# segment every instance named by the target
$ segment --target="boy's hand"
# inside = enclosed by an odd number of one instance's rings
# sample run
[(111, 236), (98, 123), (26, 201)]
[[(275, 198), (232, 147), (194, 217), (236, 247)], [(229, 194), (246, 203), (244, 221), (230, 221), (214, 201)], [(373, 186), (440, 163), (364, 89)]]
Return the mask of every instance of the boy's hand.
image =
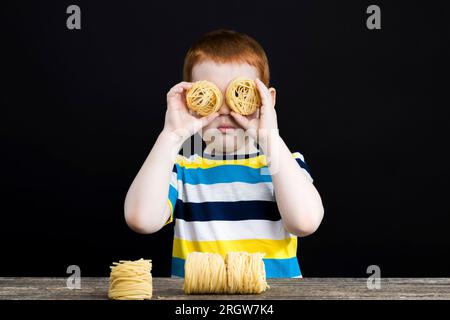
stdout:
[(186, 82), (180, 82), (171, 88), (167, 94), (167, 109), (165, 117), (165, 122), (163, 132), (174, 133), (180, 138), (181, 142), (183, 142), (202, 128), (207, 125), (219, 115), (217, 112), (205, 117), (197, 117), (189, 113), (189, 110), (186, 104), (186, 92), (192, 85), (192, 83)]
[(274, 90), (273, 88), (269, 89), (257, 78), (255, 82), (260, 94), (262, 106), (259, 109), (259, 118), (253, 115), (245, 116), (231, 111), (230, 113), (238, 123), (245, 129), (249, 136), (256, 140), (260, 146), (264, 149), (267, 145), (270, 136), (278, 136), (278, 132), (277, 117), (275, 109), (275, 100), (273, 95), (272, 97), (270, 90)]

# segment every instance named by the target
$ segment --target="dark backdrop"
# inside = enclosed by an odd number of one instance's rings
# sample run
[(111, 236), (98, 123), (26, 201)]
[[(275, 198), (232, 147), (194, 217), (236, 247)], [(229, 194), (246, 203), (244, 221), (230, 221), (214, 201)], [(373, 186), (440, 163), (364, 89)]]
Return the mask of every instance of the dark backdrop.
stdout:
[[(278, 89), (277, 109), (281, 135), (292, 150), (302, 152), (310, 166), (326, 210), (324, 221), (317, 233), (299, 241), (299, 259), (305, 276), (364, 276), (368, 265), (379, 264), (383, 276), (449, 276), (450, 264), (449, 172), (448, 131), (449, 120), (448, 75), (450, 12), (438, 3), (405, 1), (185, 1), (180, 3), (168, 1), (3, 1), (1, 17), (1, 147), (0, 276), (64, 276), (68, 265), (78, 264), (84, 276), (108, 276), (110, 263), (119, 259), (152, 258), (155, 276), (169, 276), (173, 225), (153, 235), (137, 235), (127, 228), (123, 216), (123, 202), (128, 188), (163, 126), (166, 91), (181, 79), (184, 54), (192, 42), (205, 32), (219, 28), (229, 28), (248, 33), (259, 41), (266, 50), (271, 64), (271, 84)], [(66, 7), (71, 4), (80, 5), (82, 13), (82, 30), (72, 32), (66, 28)], [(371, 31), (366, 28), (366, 7), (375, 3), (381, 6), (382, 30)]]

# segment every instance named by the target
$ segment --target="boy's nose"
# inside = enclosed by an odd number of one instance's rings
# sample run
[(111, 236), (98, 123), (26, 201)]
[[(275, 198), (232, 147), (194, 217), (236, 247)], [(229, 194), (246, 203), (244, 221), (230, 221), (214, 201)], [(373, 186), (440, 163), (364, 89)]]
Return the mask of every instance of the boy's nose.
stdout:
[[(226, 98), (224, 98), (221, 106), (219, 110), (218, 109), (219, 114), (223, 114), (228, 115), (230, 114), (231, 110), (227, 104), (225, 99)], [(225, 95), (223, 96), (225, 97)]]

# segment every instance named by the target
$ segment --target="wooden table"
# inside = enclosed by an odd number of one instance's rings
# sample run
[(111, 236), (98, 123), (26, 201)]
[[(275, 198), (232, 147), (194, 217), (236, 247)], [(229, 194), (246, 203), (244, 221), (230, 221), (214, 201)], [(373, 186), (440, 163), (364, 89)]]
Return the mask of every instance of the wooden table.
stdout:
[[(231, 300), (265, 300), (322, 299), (393, 299), (397, 300), (408, 299), (441, 299), (450, 300), (450, 278), (381, 278), (381, 289), (368, 290), (365, 278), (315, 278), (293, 279), (269, 279), (270, 289), (260, 295), (184, 295), (182, 289), (184, 279), (166, 278), (153, 278), (153, 300), (208, 300), (212, 299)], [(66, 278), (30, 278), (0, 277), (0, 300), (7, 300), (98, 300), (107, 299), (109, 278), (102, 278), (82, 277), (81, 282), (81, 289), (67, 289), (66, 284)]]

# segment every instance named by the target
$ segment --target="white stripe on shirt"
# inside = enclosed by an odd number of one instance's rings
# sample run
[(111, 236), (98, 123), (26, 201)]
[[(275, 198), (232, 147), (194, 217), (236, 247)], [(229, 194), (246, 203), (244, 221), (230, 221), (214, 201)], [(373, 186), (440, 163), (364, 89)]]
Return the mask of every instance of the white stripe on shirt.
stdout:
[(179, 180), (178, 189), (178, 198), (184, 202), (200, 203), (205, 202), (216, 202), (221, 201), (226, 202), (259, 200), (260, 201), (274, 201), (274, 197), (273, 184), (269, 182), (264, 182), (252, 184), (243, 182), (220, 183), (214, 184), (196, 184), (198, 185), (184, 184)]
[(216, 220), (212, 221), (197, 221), (189, 222), (182, 219), (176, 219), (174, 231), (176, 239), (178, 238), (190, 241), (211, 241), (230, 240), (253, 239), (261, 239), (280, 240), (296, 236), (289, 233), (284, 227), (282, 220), (275, 221), (263, 220), (249, 220), (227, 221), (220, 221)]

